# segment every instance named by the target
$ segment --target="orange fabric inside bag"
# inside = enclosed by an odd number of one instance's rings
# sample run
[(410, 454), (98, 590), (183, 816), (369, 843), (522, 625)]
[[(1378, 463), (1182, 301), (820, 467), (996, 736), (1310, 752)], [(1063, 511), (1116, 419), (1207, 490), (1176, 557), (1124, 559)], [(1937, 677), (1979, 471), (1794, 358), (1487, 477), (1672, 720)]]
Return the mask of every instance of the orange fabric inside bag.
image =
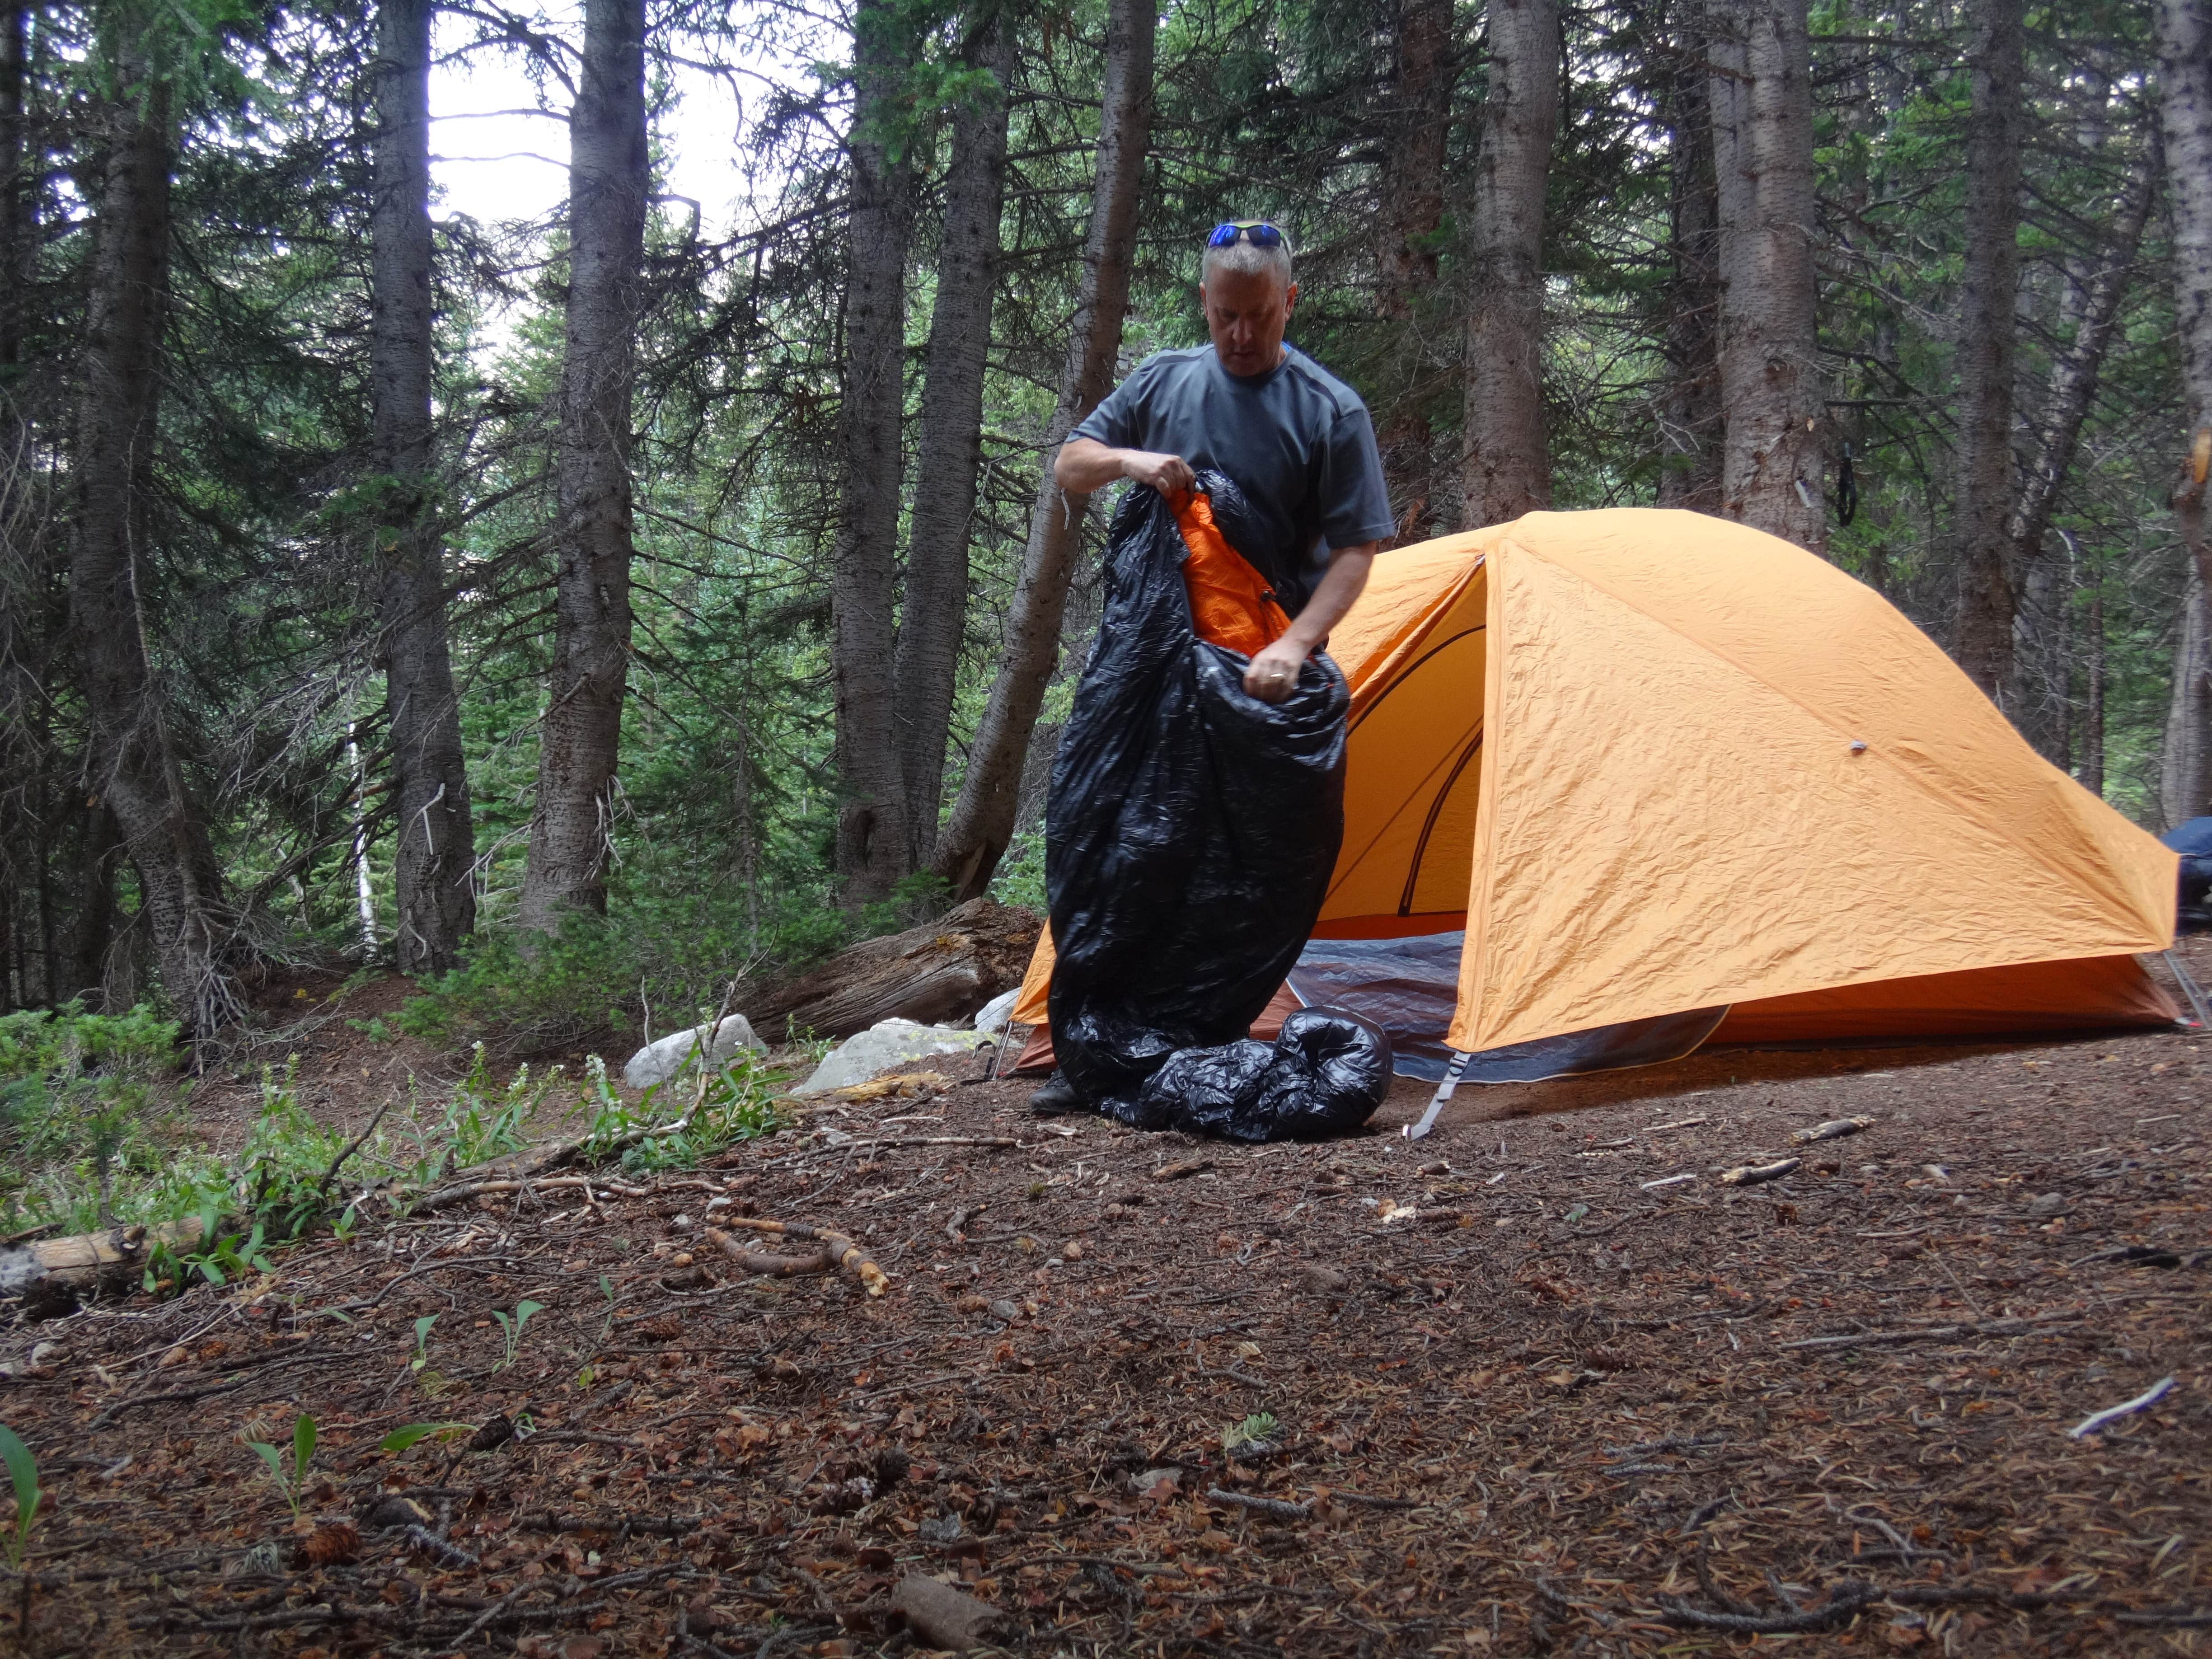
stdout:
[(1208, 497), (1187, 491), (1174, 503), (1177, 524), (1188, 553), (1182, 568), (1195, 632), (1209, 642), (1250, 657), (1288, 632), (1290, 620), (1259, 571), (1233, 549), (1214, 522)]

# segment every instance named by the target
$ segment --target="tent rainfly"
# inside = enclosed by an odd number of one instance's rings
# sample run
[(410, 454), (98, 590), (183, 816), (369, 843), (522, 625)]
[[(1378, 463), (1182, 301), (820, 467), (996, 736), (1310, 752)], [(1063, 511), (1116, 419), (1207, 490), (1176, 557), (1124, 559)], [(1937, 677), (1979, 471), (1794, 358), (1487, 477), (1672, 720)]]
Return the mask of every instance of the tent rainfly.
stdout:
[[(1314, 939), (1291, 983), (1303, 1000), (1361, 1006), (1360, 988), (1444, 978), (1422, 1032), (1418, 995), (1392, 1003), (1401, 1048), (1551, 1054), (1500, 1079), (1673, 1057), (1698, 1044), (2040, 1032), (2172, 1022), (2179, 1011), (2134, 956), (2169, 947), (2175, 922), (2176, 855), (2038, 756), (1939, 647), (1876, 592), (1818, 557), (1759, 531), (1690, 512), (1634, 508), (1544, 514), (1388, 553), (1328, 647), (1352, 686), (1345, 841)], [(1052, 957), (1042, 940), (1014, 1019), (1042, 1023)]]

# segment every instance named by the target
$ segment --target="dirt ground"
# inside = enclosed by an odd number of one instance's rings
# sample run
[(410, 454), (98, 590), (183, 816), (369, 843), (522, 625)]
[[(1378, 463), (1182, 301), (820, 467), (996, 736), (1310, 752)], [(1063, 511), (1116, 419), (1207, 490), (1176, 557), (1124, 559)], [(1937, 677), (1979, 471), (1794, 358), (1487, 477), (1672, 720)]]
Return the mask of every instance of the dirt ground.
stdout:
[[(1682, 1654), (1747, 1650), (1963, 1655), (2197, 1652), (2212, 1620), (2212, 1393), (2207, 1393), (2209, 1041), (2180, 1030), (2031, 1046), (1712, 1053), (1662, 1068), (1462, 1094), (1429, 1139), (1400, 1138), (1427, 1089), (1401, 1085), (1364, 1139), (1248, 1149), (1025, 1114), (1025, 1084), (969, 1082), (952, 1056), (943, 1091), (826, 1108), (696, 1172), (500, 1197), (296, 1250), (264, 1281), (0, 1331), (0, 1413), (40, 1454), (48, 1498), (31, 1538), (29, 1589), (0, 1633), (36, 1654), (834, 1655), (910, 1650), (890, 1597), (911, 1572), (956, 1583), (999, 1611), (1005, 1649), (1048, 1655)], [(890, 1278), (880, 1299), (851, 1277), (745, 1275), (703, 1233), (735, 1218), (809, 1222), (852, 1234)], [(246, 1438), (283, 1443), (302, 1410), (319, 1428), (298, 1526)], [(536, 1431), (477, 1451), (436, 1440), (386, 1454), (377, 1442), (409, 1422), (496, 1425), (526, 1415)], [(1765, 1185), (1723, 1186), (1721, 1170), (1792, 1155), (1800, 1167)], [(2172, 1377), (2156, 1402), (2078, 1438), (2069, 1429)], [(508, 1358), (495, 1311), (543, 1303)], [(1793, 1131), (1856, 1116), (1863, 1133), (1799, 1146)]]

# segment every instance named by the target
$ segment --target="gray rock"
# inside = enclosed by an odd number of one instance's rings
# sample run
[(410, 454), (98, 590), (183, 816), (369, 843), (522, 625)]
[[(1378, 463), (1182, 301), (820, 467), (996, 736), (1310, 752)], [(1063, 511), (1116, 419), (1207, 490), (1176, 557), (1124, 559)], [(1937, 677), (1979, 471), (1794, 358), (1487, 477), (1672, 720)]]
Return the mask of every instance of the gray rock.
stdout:
[(638, 1050), (624, 1066), (624, 1081), (631, 1087), (643, 1089), (668, 1080), (702, 1060), (708, 1066), (720, 1066), (742, 1049), (765, 1052), (744, 1015), (731, 1014), (714, 1024), (698, 1026), (669, 1035)]
[(991, 1000), (974, 1016), (973, 1027), (979, 1034), (996, 1034), (1004, 1030), (1009, 1023), (1012, 1012), (1020, 996), (1020, 988), (1017, 987)]
[(905, 1065), (939, 1054), (971, 1051), (992, 1042), (986, 1033), (949, 1027), (919, 1024), (913, 1021), (893, 1017), (848, 1039), (824, 1058), (806, 1082), (792, 1092), (802, 1096), (824, 1092), (866, 1081), (890, 1066)]

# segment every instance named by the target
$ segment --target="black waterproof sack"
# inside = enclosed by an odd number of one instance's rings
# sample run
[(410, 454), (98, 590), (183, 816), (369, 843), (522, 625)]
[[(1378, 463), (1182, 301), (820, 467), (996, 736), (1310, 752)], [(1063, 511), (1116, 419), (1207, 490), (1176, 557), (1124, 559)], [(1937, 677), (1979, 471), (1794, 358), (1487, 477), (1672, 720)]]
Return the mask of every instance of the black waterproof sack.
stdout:
[(1393, 1076), (1392, 1045), (1387, 1032), (1370, 1020), (1342, 1010), (1313, 1006), (1288, 1016), (1274, 1044), (1246, 1039), (1217, 1048), (1185, 1049), (1173, 1055), (1149, 1079), (1140, 1098), (1135, 1127), (1181, 1129), (1248, 1141), (1321, 1139), (1352, 1131), (1366, 1122), (1387, 1095)]
[[(1236, 1043), (1283, 982), (1317, 917), (1341, 840), (1347, 687), (1337, 666), (1321, 653), (1308, 659), (1291, 696), (1273, 705), (1246, 695), (1241, 681), (1249, 659), (1195, 635), (1181, 568), (1187, 551), (1169, 504), (1152, 489), (1131, 489), (1109, 526), (1104, 615), (1056, 754), (1048, 809), (1047, 884), (1057, 959), (1049, 996), (1054, 1048), (1067, 1079), (1088, 1103), (1133, 1122), (1157, 1120), (1141, 1103), (1146, 1081), (1178, 1050)], [(1200, 476), (1217, 526), (1266, 577), (1249, 509), (1232, 482), (1212, 471)]]

